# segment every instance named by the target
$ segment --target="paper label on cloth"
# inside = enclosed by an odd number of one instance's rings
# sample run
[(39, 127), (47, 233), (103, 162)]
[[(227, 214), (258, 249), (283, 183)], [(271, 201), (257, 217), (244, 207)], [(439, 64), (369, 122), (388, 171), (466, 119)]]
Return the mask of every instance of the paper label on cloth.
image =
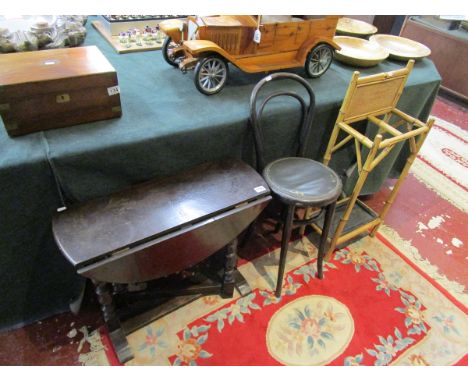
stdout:
[(266, 188), (263, 186), (257, 186), (259, 187), (255, 187), (254, 190), (258, 193), (266, 191)]
[(120, 93), (120, 89), (119, 86), (112, 86), (114, 87), (110, 87), (107, 89), (108, 91), (109, 96), (115, 95)]

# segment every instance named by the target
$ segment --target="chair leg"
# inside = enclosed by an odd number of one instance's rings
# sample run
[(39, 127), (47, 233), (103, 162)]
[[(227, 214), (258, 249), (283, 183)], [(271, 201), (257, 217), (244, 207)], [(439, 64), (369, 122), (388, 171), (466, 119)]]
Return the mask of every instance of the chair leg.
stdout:
[(293, 219), (294, 219), (295, 205), (288, 205), (287, 210), (286, 217), (283, 230), (280, 257), (276, 290), (275, 294), (277, 298), (281, 297), (282, 285), (285, 267), (288, 249), (289, 240), (291, 235)]
[(326, 211), (324, 220), (324, 224), (320, 240), (318, 253), (317, 260), (317, 274), (319, 279), (323, 279), (323, 262), (325, 255), (327, 242), (329, 235), (330, 228), (332, 223), (336, 205), (336, 201), (326, 207)]

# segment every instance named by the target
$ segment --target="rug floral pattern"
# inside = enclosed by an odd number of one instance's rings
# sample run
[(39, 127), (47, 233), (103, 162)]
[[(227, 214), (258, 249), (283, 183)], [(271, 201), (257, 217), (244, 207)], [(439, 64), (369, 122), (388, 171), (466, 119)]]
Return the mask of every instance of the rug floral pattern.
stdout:
[[(307, 239), (290, 244), (287, 274), (281, 298), (276, 298), (273, 293), (276, 276), (278, 251), (271, 252), (239, 268), (251, 285), (253, 292), (247, 296), (224, 300), (216, 296), (202, 298), (131, 334), (127, 338), (136, 357), (128, 365), (361, 365), (449, 365), (466, 362), (468, 350), (468, 319), (465, 312), (378, 238), (365, 238), (349, 247), (336, 252), (324, 266), (324, 280), (316, 279), (316, 250)], [(103, 364), (102, 348), (82, 359), (88, 364)]]
[(340, 355), (348, 345), (354, 333), (354, 322), (350, 313), (346, 306), (332, 297), (312, 295), (297, 299), (284, 306), (275, 313), (269, 322), (266, 338), (269, 354), (281, 364), (296, 365), (325, 364)]

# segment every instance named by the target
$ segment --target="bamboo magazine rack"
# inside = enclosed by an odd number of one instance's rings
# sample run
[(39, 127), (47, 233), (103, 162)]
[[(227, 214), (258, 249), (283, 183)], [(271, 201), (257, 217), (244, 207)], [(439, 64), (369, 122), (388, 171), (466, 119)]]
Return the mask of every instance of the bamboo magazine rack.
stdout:
[[(333, 154), (353, 139), (357, 164), (358, 178), (350, 195), (338, 200), (333, 226), (331, 232), (335, 233), (329, 240), (328, 257), (334, 249), (356, 237), (368, 234), (373, 237), (383, 221), (396, 197), (399, 189), (434, 122), (431, 118), (426, 124), (404, 113), (396, 107), (410, 73), (414, 65), (414, 60), (410, 60), (405, 68), (360, 78), (360, 73), (356, 71), (353, 75), (343, 102), (324, 156), (324, 164), (328, 165)], [(393, 189), (385, 202), (383, 209), (378, 214), (358, 198), (368, 176), (395, 147), (401, 142), (409, 142), (409, 153), (404, 167)], [(364, 119), (378, 127), (378, 132), (373, 140), (356, 130), (352, 125)], [(319, 221), (311, 226), (321, 234), (323, 222)]]

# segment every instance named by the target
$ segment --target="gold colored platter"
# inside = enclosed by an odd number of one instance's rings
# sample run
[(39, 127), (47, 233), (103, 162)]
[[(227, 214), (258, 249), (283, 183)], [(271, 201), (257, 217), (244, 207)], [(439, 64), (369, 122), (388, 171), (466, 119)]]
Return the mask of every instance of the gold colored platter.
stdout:
[(335, 42), (342, 48), (334, 53), (337, 60), (347, 64), (355, 66), (368, 67), (377, 65), (388, 57), (389, 53), (379, 45), (360, 38), (345, 36), (335, 36), (333, 40)]
[(373, 25), (363, 21), (345, 17), (343, 17), (338, 20), (337, 29), (336, 27), (337, 34), (342, 35), (356, 36), (357, 37), (362, 36), (362, 37), (371, 35), (377, 33), (377, 28)]
[(426, 46), (420, 43), (410, 39), (398, 36), (383, 34), (378, 34), (370, 37), (370, 41), (378, 44), (389, 52), (391, 58), (404, 61), (411, 59), (418, 59), (429, 56), (431, 54), (431, 50)]

